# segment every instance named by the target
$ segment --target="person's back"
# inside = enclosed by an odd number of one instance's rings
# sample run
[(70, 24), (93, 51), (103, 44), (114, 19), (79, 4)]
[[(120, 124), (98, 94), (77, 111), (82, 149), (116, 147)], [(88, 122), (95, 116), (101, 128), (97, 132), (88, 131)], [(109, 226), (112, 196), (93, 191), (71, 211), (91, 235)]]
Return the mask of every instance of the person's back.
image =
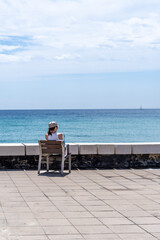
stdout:
[(53, 133), (50, 135), (48, 135), (48, 140), (56, 140), (56, 141), (60, 140), (57, 133)]

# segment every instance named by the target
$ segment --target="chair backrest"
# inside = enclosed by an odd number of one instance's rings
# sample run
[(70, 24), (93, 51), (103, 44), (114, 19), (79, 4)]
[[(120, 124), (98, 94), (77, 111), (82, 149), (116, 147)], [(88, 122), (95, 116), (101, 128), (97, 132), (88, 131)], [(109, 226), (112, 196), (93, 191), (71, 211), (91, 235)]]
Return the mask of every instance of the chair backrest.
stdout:
[(51, 154), (58, 155), (64, 155), (64, 143), (63, 141), (47, 140), (49, 141), (45, 140), (39, 140), (38, 143), (39, 141), (40, 153), (42, 155), (53, 155)]

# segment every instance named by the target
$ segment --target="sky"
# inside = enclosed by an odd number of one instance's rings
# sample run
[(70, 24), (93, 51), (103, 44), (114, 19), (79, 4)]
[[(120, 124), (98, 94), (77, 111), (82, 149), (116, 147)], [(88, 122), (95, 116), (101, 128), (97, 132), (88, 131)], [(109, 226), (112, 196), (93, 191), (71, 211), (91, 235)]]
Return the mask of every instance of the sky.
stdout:
[(78, 0), (0, 0), (0, 109), (52, 109), (105, 108), (138, 108), (142, 106), (144, 108), (160, 108), (160, 0), (154, 0)]

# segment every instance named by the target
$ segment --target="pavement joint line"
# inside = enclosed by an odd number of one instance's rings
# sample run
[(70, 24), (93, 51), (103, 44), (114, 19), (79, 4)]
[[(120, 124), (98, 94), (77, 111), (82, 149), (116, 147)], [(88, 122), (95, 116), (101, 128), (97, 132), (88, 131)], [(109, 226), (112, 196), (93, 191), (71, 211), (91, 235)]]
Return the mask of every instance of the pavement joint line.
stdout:
[[(35, 217), (34, 213), (30, 207), (25, 200), (23, 196), (19, 190), (15, 183), (9, 174), (8, 174), (12, 182), (13, 182), (17, 189), (19, 193), (23, 199), (26, 204), (29, 208), (34, 216)], [(28, 177), (27, 173), (25, 172), (27, 171), (23, 171), (26, 176)], [(47, 238), (49, 239), (47, 235), (46, 236), (44, 229), (43, 231), (44, 233)], [(36, 217), (35, 219), (37, 220)], [(32, 182), (33, 182), (33, 181), (32, 180)], [(43, 228), (42, 227), (42, 229), (43, 229)]]
[[(155, 237), (155, 236), (148, 232), (137, 224), (133, 222), (132, 220), (128, 219), (129, 218), (125, 216), (120, 212), (116, 209), (113, 208), (115, 207), (112, 207), (113, 209), (122, 215), (126, 218), (130, 221), (132, 221), (133, 223), (135, 225), (140, 228), (144, 231), (150, 234), (154, 237)], [(109, 227), (108, 225), (107, 227), (112, 231)], [(89, 180), (91, 179), (87, 177)], [(97, 184), (96, 182), (92, 180), (94, 182)], [(102, 200), (105, 204), (106, 204), (106, 203)], [(102, 185), (98, 184), (99, 185), (101, 186)], [(93, 195), (95, 196), (94, 193)], [(89, 191), (89, 190), (88, 189), (88, 191)], [(133, 190), (132, 189), (132, 191), (133, 191)], [(112, 192), (112, 191), (111, 190), (111, 192)], [(92, 193), (91, 192), (91, 194), (92, 194)], [(142, 208), (142, 210), (143, 210), (143, 209)], [(106, 225), (105, 224), (105, 226), (106, 226)], [(113, 233), (114, 233), (114, 232), (113, 231)]]
[[(140, 195), (142, 196), (142, 194), (136, 191), (138, 190), (134, 189), (135, 193), (136, 192)], [(153, 179), (148, 179), (154, 182), (154, 183), (158, 183), (155, 181), (153, 181)], [(141, 179), (145, 179), (143, 175), (143, 177), (141, 176), (140, 175)], [(140, 183), (139, 184), (144, 187), (146, 186)], [(131, 180), (136, 183), (138, 183), (133, 179)], [(158, 203), (156, 201), (152, 200), (153, 201), (156, 203)], [(134, 175), (138, 175), (136, 174), (134, 173)], [(145, 210), (143, 208), (140, 209)], [(145, 197), (148, 198), (150, 200), (147, 196)], [(123, 186), (122, 183), (121, 185)], [(131, 189), (132, 190), (133, 192), (133, 189)], [(137, 207), (137, 204), (135, 204), (136, 205)], [(158, 193), (158, 192), (157, 191), (157, 193)], [(139, 207), (140, 206), (138, 206), (138, 207)]]
[[(120, 183), (119, 183), (121, 186), (126, 187), (126, 186)], [(135, 180), (133, 179), (129, 179), (131, 181), (135, 182)], [(129, 188), (127, 190), (133, 191), (134, 190)], [(123, 177), (121, 174), (122, 177), (128, 180), (128, 179), (129, 178)], [(144, 185), (140, 183), (141, 186), (146, 187)], [(138, 192), (137, 193), (142, 196), (142, 194)], [(138, 174), (136, 174), (132, 172), (132, 174), (136, 175)], [(156, 201), (152, 200), (153, 201), (156, 203), (158, 203)], [(136, 203), (135, 205), (139, 207)], [(135, 192), (137, 190), (135, 189), (134, 189)], [(143, 208), (140, 209), (145, 210)], [(147, 196), (146, 197), (150, 200)], [(134, 170), (135, 169), (131, 170), (134, 171)], [(154, 181), (155, 183), (157, 182), (155, 181)], [(114, 179), (113, 180), (115, 183)], [(101, 175), (101, 174), (100, 173), (100, 175)], [(103, 176), (103, 175), (102, 174), (102, 176)], [(142, 176), (141, 177), (142, 179)], [(144, 177), (143, 178), (144, 180)], [(151, 180), (151, 179), (150, 178), (150, 180)], [(152, 181), (153, 181), (153, 180), (152, 179)], [(117, 183), (117, 182), (116, 181), (116, 183)], [(137, 182), (136, 181), (136, 183), (137, 183)], [(114, 190), (115, 190), (115, 189), (114, 188)], [(122, 190), (121, 189), (121, 191), (122, 191)]]
[[(7, 229), (8, 222), (3, 208), (2, 205), (1, 206), (2, 212), (5, 218), (6, 223), (6, 227)], [(4, 226), (3, 228), (5, 228)], [(1, 200), (0, 202), (1, 203)]]
[[(106, 227), (112, 231), (112, 233), (118, 235), (115, 233), (107, 226), (99, 219), (96, 217), (84, 206), (75, 199), (73, 198), (75, 200), (82, 206), (91, 214), (92, 214), (92, 216), (102, 223), (102, 225)], [(92, 195), (98, 199), (95, 195), (91, 193)], [(101, 201), (105, 203), (105, 205), (107, 205), (102, 199)], [(86, 190), (83, 186), (82, 188), (85, 190)], [(80, 186), (81, 186), (79, 183), (77, 184)], [(87, 178), (89, 179), (90, 178), (86, 177)], [(87, 191), (89, 191), (88, 188)], [(72, 181), (74, 182), (73, 179)], [(80, 172), (80, 171), (79, 170), (79, 172)], [(81, 176), (81, 173), (80, 174)]]
[[(82, 205), (83, 209), (84, 207), (86, 211), (90, 213), (93, 217), (94, 218), (95, 218), (103, 224), (103, 226), (105, 226), (106, 228), (106, 226), (103, 222), (98, 219), (96, 218), (98, 217), (96, 217), (84, 206), (80, 203), (72, 196), (71, 196), (75, 202), (76, 201), (81, 207)], [(72, 179), (71, 180), (69, 175), (68, 178), (74, 183), (75, 183)], [(64, 189), (62, 188), (61, 188), (62, 187), (57, 184), (60, 188), (64, 191)], [(81, 189), (87, 190), (85, 188), (81, 186), (83, 188)], [(75, 229), (79, 232), (77, 228)], [(80, 186), (79, 183), (78, 185)], [(76, 184), (77, 184), (77, 183), (76, 182)], [(67, 192), (66, 191), (66, 193), (67, 193)], [(96, 196), (96, 198), (97, 198), (97, 197)], [(107, 228), (108, 228), (108, 227), (107, 226)]]
[[(155, 238), (155, 236), (151, 233), (149, 232), (145, 229), (144, 229), (133, 221), (131, 220), (129, 221), (131, 221), (136, 225), (141, 228), (143, 229), (141, 230), (144, 230), (149, 234)], [(142, 177), (143, 176), (139, 176), (143, 179), (144, 179), (144, 176)], [(152, 180), (154, 179), (148, 179), (150, 180), (154, 182), (156, 182)], [(139, 207), (136, 203), (135, 205)], [(142, 207), (141, 209), (144, 211), (144, 210)], [(145, 185), (139, 184), (143, 186)], [(143, 194), (137, 193), (141, 195)], [(147, 196), (145, 197), (148, 198), (150, 200)], [(134, 179), (133, 182), (135, 182)], [(156, 217), (157, 219), (159, 218), (157, 217)], [(137, 175), (136, 173), (135, 175)], [(153, 199), (152, 201), (154, 201)], [(157, 203), (156, 201), (155, 203)], [(153, 223), (152, 225), (154, 225)], [(134, 190), (135, 190), (135, 189), (134, 188)], [(132, 189), (132, 191), (133, 191), (133, 190)], [(154, 217), (154, 216), (153, 215), (153, 217)], [(145, 224), (144, 223), (144, 225), (145, 225)]]
[[(52, 201), (48, 198), (48, 199), (52, 204), (52, 205), (56, 207), (59, 212), (61, 212), (61, 213), (67, 221), (71, 222), (70, 223), (77, 231), (81, 236), (83, 239), (84, 239), (82, 235), (78, 230), (72, 223), (72, 222), (69, 221), (69, 219), (67, 219), (65, 215), (62, 213), (64, 212), (62, 212), (58, 209), (56, 205), (54, 205)], [(45, 195), (43, 191), (43, 190), (40, 189), (38, 185), (39, 190), (43, 192), (44, 196)], [(41, 225), (43, 229), (44, 229), (42, 225), (41, 224), (40, 222), (40, 226)], [(54, 182), (57, 186), (58, 186), (56, 182)], [(52, 179), (51, 180), (50, 178), (51, 182), (53, 182)], [(45, 230), (44, 231), (46, 234)], [(37, 185), (36, 183), (35, 185)], [(72, 235), (74, 235), (73, 233)], [(28, 174), (27, 173), (27, 175), (28, 175)], [(39, 176), (38, 175), (38, 177), (39, 177)], [(29, 176), (29, 178), (30, 178), (30, 177)], [(39, 221), (38, 220), (38, 222), (39, 222)], [(49, 234), (48, 233), (48, 235), (49, 235)]]
[[(155, 216), (156, 211), (160, 211), (160, 202), (159, 202), (157, 197), (159, 192), (158, 187), (160, 182), (159, 181), (159, 174), (156, 174), (154, 180), (153, 180), (152, 175), (150, 175), (147, 183), (146, 179), (145, 176), (147, 175), (144, 173), (148, 171), (144, 170), (140, 170), (139, 174), (140, 176), (140, 183), (138, 183), (138, 179), (136, 178), (134, 178), (133, 174), (138, 176), (137, 171), (132, 170), (128, 171), (117, 171), (115, 172), (121, 174), (121, 176), (119, 175), (117, 173), (117, 177), (119, 177), (120, 176), (119, 184), (116, 180), (116, 176), (109, 179), (110, 181), (105, 183), (105, 169), (104, 171), (104, 175), (102, 171), (100, 175), (101, 176), (99, 179), (98, 175), (99, 173), (98, 169), (97, 171), (77, 171), (74, 175), (74, 171), (73, 170), (73, 175), (71, 174), (66, 176), (66, 178), (60, 178), (58, 179), (57, 177), (53, 178), (49, 177), (46, 179), (46, 177), (41, 178), (40, 182), (38, 177), (37, 179), (37, 175), (35, 176), (36, 173), (31, 171), (23, 171), (22, 174), (19, 174), (19, 172), (17, 172), (7, 171), (7, 175), (5, 175), (7, 178), (8, 179), (6, 189), (8, 185), (12, 180), (13, 186), (13, 188), (9, 189), (9, 193), (7, 190), (6, 193), (8, 193), (7, 196), (13, 196), (14, 194), (20, 197), (21, 196), (24, 202), (28, 206), (30, 210), (30, 215), (32, 212), (34, 219), (36, 219), (39, 224), (38, 226), (43, 229), (44, 234), (40, 236), (44, 236), (48, 238), (46, 239), (49, 239), (49, 236), (53, 235), (52, 233), (46, 234), (45, 230), (43, 228), (42, 224), (40, 224), (36, 216), (36, 212), (32, 211), (32, 208), (30, 208), (30, 204), (27, 204), (27, 198), (25, 201), (25, 194), (23, 194), (23, 192), (28, 192), (28, 188), (25, 189), (25, 191), (22, 191), (23, 190), (23, 186), (26, 187), (29, 181), (28, 179), (32, 180), (31, 181), (30, 183), (32, 188), (32, 183), (33, 185), (33, 189), (35, 189), (36, 187), (37, 194), (40, 190), (40, 194), (44, 193), (43, 194), (47, 201), (51, 201), (53, 206), (65, 217), (63, 218), (67, 219), (69, 223), (70, 222), (71, 225), (75, 226), (79, 225), (74, 223), (72, 224), (68, 218), (63, 215), (63, 212), (65, 213), (65, 210), (59, 210), (62, 205), (56, 207), (56, 202), (54, 202), (54, 199), (47, 198), (47, 194), (45, 194), (45, 187), (49, 182), (49, 187), (47, 193), (48, 191), (50, 192), (52, 188), (51, 185), (53, 183), (55, 187), (57, 186), (59, 190), (67, 193), (67, 192), (71, 193), (70, 197), (76, 202), (86, 210), (86, 212), (88, 212), (91, 214), (90, 217), (92, 216), (96, 219), (98, 219), (101, 223), (100, 226), (105, 225), (108, 229), (109, 227), (111, 233), (120, 238), (117, 239), (121, 239), (123, 240), (123, 232), (121, 236), (121, 233), (120, 233), (122, 224), (121, 223), (119, 224), (115, 223), (115, 225), (119, 225), (119, 227), (110, 229), (110, 222), (108, 227), (108, 224), (102, 223), (99, 218), (103, 218), (104, 217), (100, 214), (99, 216), (95, 215), (95, 216), (91, 213), (93, 212), (94, 214), (94, 210), (88, 210), (89, 208), (87, 210), (88, 205), (88, 202), (87, 204), (83, 203), (83, 201), (98, 201), (96, 200), (103, 202), (105, 207), (106, 206), (110, 206), (110, 208), (114, 210), (111, 211), (119, 213), (125, 219), (127, 219), (134, 224), (131, 225), (137, 226), (139, 227), (132, 230), (129, 226), (128, 231), (133, 231), (127, 234), (135, 235), (141, 233), (143, 237), (148, 236), (155, 238), (153, 239), (158, 239), (158, 233), (160, 224), (158, 223), (138, 223), (138, 219), (133, 219), (136, 218), (141, 217), (141, 222), (143, 219), (143, 211), (145, 215), (146, 214), (147, 214), (146, 217), (149, 217), (148, 213), (149, 215), (150, 213), (150, 217), (153, 217), (157, 219), (160, 219), (160, 215)], [(141, 212), (137, 212), (135, 216), (128, 214), (127, 213), (128, 210), (124, 210), (116, 206), (114, 209), (114, 204), (117, 204), (116, 201), (120, 200), (122, 202), (121, 200), (125, 200), (125, 199), (129, 201), (131, 205), (132, 204), (138, 206), (140, 210), (136, 210), (134, 211), (139, 211)], [(123, 194), (123, 189), (120, 189), (121, 192), (115, 192), (114, 183), (121, 185), (119, 186), (123, 186), (127, 187), (124, 185), (135, 183), (140, 186), (143, 186), (144, 188), (139, 188), (138, 187), (139, 191), (133, 187), (135, 186), (125, 190), (129, 191), (126, 196), (124, 191), (124, 193)], [(111, 185), (113, 182), (113, 190), (112, 188), (108, 189), (107, 188), (105, 189), (113, 193), (115, 195), (111, 195), (111, 198), (108, 198), (106, 194), (106, 200), (108, 199), (109, 201), (104, 202), (105, 200), (105, 198), (103, 198), (103, 191), (105, 195), (104, 187), (106, 183), (108, 187), (110, 183), (111, 180)], [(130, 192), (132, 192), (133, 195), (135, 192), (137, 197), (137, 194), (142, 196), (145, 198), (142, 199), (141, 197), (137, 199), (135, 197), (135, 203), (138, 199), (139, 199), (139, 203), (135, 204), (130, 197), (128, 199), (127, 197)], [(79, 191), (79, 189), (86, 192), (86, 197), (88, 196), (89, 198), (85, 198), (88, 200), (85, 200)], [(75, 227), (73, 227), (77, 230), (77, 234), (84, 239), (85, 238), (86, 238), (84, 233), (79, 233), (78, 229)], [(156, 206), (155, 210), (150, 209), (152, 206), (152, 201), (154, 205), (155, 201), (155, 199), (157, 199)], [(4, 211), (4, 217), (5, 219), (8, 215), (6, 217), (7, 211), (4, 210), (7, 207), (3, 206), (5, 207), (4, 209), (2, 208), (3, 213)], [(25, 184), (25, 180), (22, 181), (22, 185), (21, 182), (19, 185), (19, 181), (24, 177), (24, 178), (27, 182)], [(102, 192), (101, 197), (98, 197), (98, 192), (101, 191), (102, 189)], [(93, 207), (94, 206), (104, 206), (102, 205), (101, 204), (95, 205), (98, 203), (93, 203)], [(113, 204), (113, 206), (112, 207), (112, 202), (110, 202), (112, 198), (116, 200)], [(77, 192), (78, 195), (76, 195), (72, 194), (72, 188), (73, 190), (73, 191)], [(123, 182), (123, 179), (128, 181), (128, 179), (131, 181), (127, 183), (125, 183)], [(144, 207), (142, 206), (141, 208), (141, 203), (142, 204), (145, 204), (149, 206)], [(149, 186), (147, 189), (147, 194), (145, 191), (148, 183)], [(93, 221), (93, 223), (91, 225), (92, 227), (96, 226)], [(112, 172), (114, 176), (114, 171), (110, 171), (111, 176), (112, 174)], [(131, 174), (131, 178), (129, 179), (129, 174)], [(96, 233), (97, 237), (100, 233)], [(41, 185), (42, 182), (44, 181), (44, 186), (43, 184)], [(87, 185), (87, 182), (92, 185)], [(78, 196), (80, 197), (76, 199), (76, 196)], [(133, 210), (132, 209), (131, 210), (129, 206), (129, 211)], [(97, 209), (95, 207), (95, 211), (98, 211)], [(57, 236), (62, 234), (58, 233)], [(142, 178), (144, 180), (144, 184), (142, 180)], [(77, 184), (77, 190), (75, 187)], [(33, 190), (29, 189), (29, 192)], [(110, 211), (104, 210), (106, 211), (106, 213)], [(154, 225), (158, 225), (155, 227), (154, 229)], [(54, 188), (53, 189), (53, 191), (56, 191)], [(151, 203), (147, 201), (150, 200), (151, 202)], [(25, 175), (27, 175), (27, 176), (25, 179)], [(4, 185), (5, 183), (7, 181), (4, 181)], [(64, 235), (65, 235), (65, 233), (61, 233)], [(66, 189), (65, 190), (65, 185), (66, 185)], [(108, 219), (112, 217), (107, 216), (109, 217)], [(147, 225), (150, 225), (148, 228)], [(115, 196), (119, 196), (118, 198)], [(143, 199), (144, 199), (144, 203), (143, 203)], [(102, 207), (101, 209), (100, 211), (102, 211)], [(19, 236), (22, 236), (20, 235), (16, 234)], [(75, 233), (71, 235), (75, 235)], [(149, 174), (151, 174), (150, 171)], [(82, 200), (81, 197), (81, 195), (82, 196)], [(101, 199), (102, 196), (103, 199)], [(91, 206), (92, 204), (89, 204)], [(83, 226), (85, 226), (84, 223)], [(123, 225), (124, 227), (125, 225), (125, 224)], [(147, 196), (149, 195), (150, 197)], [(153, 195), (154, 197), (151, 196)], [(84, 204), (85, 206), (82, 205)], [(38, 210), (37, 213), (39, 212)], [(126, 212), (126, 217), (125, 215)], [(141, 215), (136, 215), (139, 214)], [(23, 216), (22, 219), (23, 221)], [(114, 222), (112, 225), (113, 226)], [(153, 225), (153, 230), (152, 228)], [(125, 226), (124, 228), (125, 231)], [(114, 232), (116, 231), (117, 233)], [(78, 172), (78, 176), (77, 174)], [(124, 172), (124, 176), (123, 174)], [(20, 175), (20, 179), (19, 177)], [(122, 179), (122, 183), (121, 181)], [(66, 180), (66, 184), (65, 183)], [(63, 184), (64, 182), (64, 186)], [(152, 187), (153, 185), (153, 189)], [(17, 192), (16, 190), (17, 188)], [(150, 190), (150, 194), (149, 192)], [(157, 195), (156, 193), (157, 191)]]

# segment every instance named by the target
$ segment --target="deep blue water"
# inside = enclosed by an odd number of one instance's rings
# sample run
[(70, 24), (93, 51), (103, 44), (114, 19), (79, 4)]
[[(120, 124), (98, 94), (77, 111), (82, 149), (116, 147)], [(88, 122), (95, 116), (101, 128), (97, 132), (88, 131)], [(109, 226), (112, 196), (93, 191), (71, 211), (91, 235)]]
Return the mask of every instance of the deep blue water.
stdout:
[(48, 127), (48, 123), (51, 121), (57, 121), (59, 125), (59, 129), (58, 132), (63, 132), (65, 135), (66, 142), (141, 142), (160, 142), (160, 109), (128, 109), (120, 110), (0, 110), (0, 143), (12, 143), (16, 142), (29, 143), (33, 143), (38, 141), (38, 139), (43, 139)]

